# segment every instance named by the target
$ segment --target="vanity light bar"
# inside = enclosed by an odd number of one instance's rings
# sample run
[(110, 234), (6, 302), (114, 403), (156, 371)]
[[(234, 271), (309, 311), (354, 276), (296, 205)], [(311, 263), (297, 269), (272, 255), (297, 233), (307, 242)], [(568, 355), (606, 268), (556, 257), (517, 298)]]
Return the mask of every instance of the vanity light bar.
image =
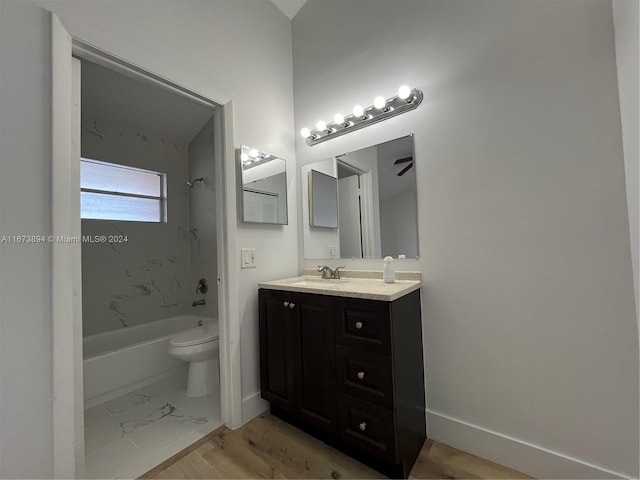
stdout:
[(303, 128), (300, 133), (305, 138), (308, 145), (312, 146), (325, 141), (365, 127), (417, 108), (423, 100), (423, 93), (418, 89), (411, 89), (404, 85), (399, 88), (397, 95), (386, 100), (380, 96), (375, 98), (373, 105), (366, 108), (356, 104), (351, 115), (344, 116), (338, 112), (334, 117), (334, 121), (328, 124), (321, 120), (317, 122), (315, 129)]
[(257, 150), (257, 149), (242, 145), (240, 148), (240, 157), (243, 170), (256, 166), (261, 163), (263, 163), (273, 158), (273, 155)]

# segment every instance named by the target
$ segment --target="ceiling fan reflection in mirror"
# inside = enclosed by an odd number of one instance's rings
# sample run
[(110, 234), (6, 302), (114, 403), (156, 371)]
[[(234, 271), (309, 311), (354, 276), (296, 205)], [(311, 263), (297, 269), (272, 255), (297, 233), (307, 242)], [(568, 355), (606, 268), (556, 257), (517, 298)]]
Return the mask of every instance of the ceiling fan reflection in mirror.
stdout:
[(408, 163), (408, 164), (401, 169), (397, 174), (398, 177), (402, 176), (413, 167), (414, 164), (412, 155), (409, 157), (402, 158), (394, 161), (394, 166), (403, 164)]

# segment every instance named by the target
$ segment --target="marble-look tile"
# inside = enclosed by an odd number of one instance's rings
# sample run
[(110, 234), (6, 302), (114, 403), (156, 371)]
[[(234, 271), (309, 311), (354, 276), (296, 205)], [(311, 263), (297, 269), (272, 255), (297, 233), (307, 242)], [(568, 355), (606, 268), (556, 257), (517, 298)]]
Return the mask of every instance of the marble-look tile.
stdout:
[[(168, 402), (158, 411), (154, 412), (139, 424), (149, 422), (128, 433), (132, 439), (141, 449), (150, 450), (144, 447), (142, 438), (152, 438), (154, 442), (168, 443), (159, 439), (165, 437), (171, 441), (193, 431), (212, 431), (211, 424), (219, 422), (221, 417), (220, 412), (220, 406), (219, 393), (216, 394), (197, 398), (190, 398), (183, 394), (181, 398), (177, 398), (172, 402)], [(128, 429), (132, 425), (126, 425)], [(134, 423), (134, 427), (139, 426)]]
[(154, 463), (149, 459), (145, 457), (145, 462), (137, 464), (131, 467), (117, 475), (114, 479), (119, 479), (134, 480), (139, 478), (139, 477), (153, 468), (158, 464), (163, 462)]
[(88, 455), (106, 446), (123, 438), (122, 429), (118, 420), (113, 418), (109, 418), (99, 423), (86, 427), (84, 431), (85, 439), (85, 455)]
[(215, 391), (214, 393), (209, 395), (195, 398), (184, 396), (181, 400), (176, 400), (175, 405), (180, 409), (180, 413), (194, 417), (206, 416), (205, 417), (221, 417), (220, 402), (220, 395), (219, 391)]
[(123, 435), (130, 434), (169, 416), (176, 416), (177, 405), (186, 397), (184, 390), (172, 390), (164, 393), (158, 393), (149, 401), (135, 407), (113, 418), (118, 420)]
[[(179, 439), (182, 438), (195, 431), (193, 423), (176, 421), (176, 418), (170, 417), (166, 417), (161, 420), (149, 425), (130, 434), (129, 437), (133, 442), (145, 456), (150, 456), (174, 443)], [(199, 420), (202, 423), (209, 423), (205, 416)]]
[(99, 423), (103, 421), (108, 419), (110, 416), (106, 409), (101, 405), (97, 405), (97, 406), (89, 408), (84, 411), (84, 427), (87, 428)]
[[(85, 442), (87, 469), (87, 476), (94, 478), (104, 474), (106, 478), (135, 478), (212, 431), (221, 425), (220, 400), (219, 390), (208, 396), (195, 398), (187, 397), (184, 387), (184, 377), (171, 380), (164, 380), (109, 401), (86, 411), (94, 422), (85, 428)], [(135, 446), (134, 453), (124, 457), (119, 454), (124, 445)], [(112, 470), (108, 469), (109, 457), (115, 466)]]
[(85, 474), (86, 478), (114, 478), (132, 466), (138, 464), (145, 462), (145, 458), (132, 441), (128, 438), (122, 438), (117, 441), (111, 443), (102, 448), (91, 453), (85, 456)]
[(110, 415), (121, 415), (126, 413), (136, 407), (152, 401), (153, 397), (145, 392), (145, 389), (140, 389), (125, 394), (103, 403), (102, 405)]
[(174, 375), (165, 379), (158, 381), (139, 390), (141, 390), (148, 395), (154, 397), (176, 390), (180, 390), (184, 391), (186, 388), (188, 365), (185, 361), (185, 369), (177, 371)]

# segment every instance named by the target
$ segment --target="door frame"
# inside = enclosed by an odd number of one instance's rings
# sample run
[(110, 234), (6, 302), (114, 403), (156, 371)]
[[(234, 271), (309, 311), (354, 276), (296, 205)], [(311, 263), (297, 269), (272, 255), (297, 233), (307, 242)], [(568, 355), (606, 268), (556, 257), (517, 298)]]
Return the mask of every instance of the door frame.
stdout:
[(338, 157), (334, 157), (338, 165), (357, 174), (359, 178), (360, 200), (360, 222), (362, 259), (375, 258), (379, 246), (376, 241), (377, 236), (375, 230), (373, 192), (373, 176), (371, 170), (363, 170)]
[(179, 84), (71, 35), (55, 14), (51, 12), (52, 40), (52, 233), (52, 330), (53, 422), (54, 445), (53, 450), (54, 478), (79, 478), (84, 476), (84, 416), (82, 346), (81, 270), (81, 242), (65, 243), (54, 241), (59, 236), (81, 238), (80, 208), (80, 151), (80, 104), (78, 80), (80, 72), (74, 72), (72, 57), (77, 56), (149, 84), (157, 85), (211, 107), (214, 113), (215, 142), (214, 159), (217, 213), (216, 218), (218, 249), (217, 253), (219, 298), (221, 415), (223, 423), (232, 429), (241, 426), (242, 420), (239, 309), (239, 272), (233, 267), (239, 263), (237, 230), (235, 222), (236, 201), (235, 154), (233, 136), (233, 101), (218, 94), (216, 98), (198, 93), (194, 89)]

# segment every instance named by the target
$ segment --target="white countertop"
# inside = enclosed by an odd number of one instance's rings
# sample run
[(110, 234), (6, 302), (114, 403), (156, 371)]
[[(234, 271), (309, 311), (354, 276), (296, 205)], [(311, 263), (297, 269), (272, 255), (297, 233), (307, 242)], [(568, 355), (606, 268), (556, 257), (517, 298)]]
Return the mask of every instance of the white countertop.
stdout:
[(278, 280), (263, 282), (259, 283), (259, 288), (306, 293), (386, 301), (393, 301), (420, 288), (421, 280), (397, 280), (393, 283), (384, 283), (382, 278), (364, 278), (360, 276), (349, 276), (349, 272), (344, 272), (340, 280), (324, 279), (317, 275), (305, 275)]

